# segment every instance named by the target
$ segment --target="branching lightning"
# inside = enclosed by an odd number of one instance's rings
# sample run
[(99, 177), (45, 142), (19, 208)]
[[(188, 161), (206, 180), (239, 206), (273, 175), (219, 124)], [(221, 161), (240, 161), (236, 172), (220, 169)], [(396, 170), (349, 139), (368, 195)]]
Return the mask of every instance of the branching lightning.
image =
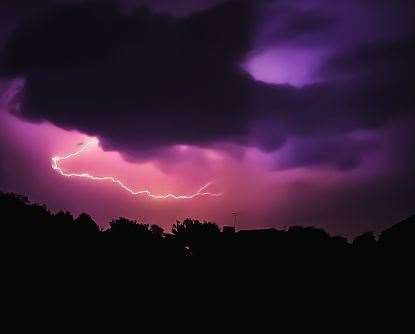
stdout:
[(185, 199), (192, 199), (198, 197), (205, 196), (214, 197), (218, 197), (222, 195), (222, 193), (212, 193), (205, 190), (213, 183), (211, 182), (207, 183), (196, 192), (190, 195), (177, 195), (169, 193), (162, 195), (158, 194), (154, 194), (149, 190), (142, 190), (136, 191), (127, 186), (120, 180), (113, 176), (95, 176), (88, 173), (66, 173), (60, 166), (60, 162), (66, 160), (79, 156), (84, 152), (90, 147), (98, 144), (98, 138), (90, 138), (86, 143), (82, 145), (80, 149), (76, 151), (65, 156), (56, 156), (52, 157), (52, 168), (58, 173), (63, 176), (70, 178), (70, 177), (83, 178), (92, 180), (97, 181), (110, 181), (114, 183), (124, 190), (133, 195), (145, 195), (151, 198), (158, 199), (174, 199), (178, 200)]

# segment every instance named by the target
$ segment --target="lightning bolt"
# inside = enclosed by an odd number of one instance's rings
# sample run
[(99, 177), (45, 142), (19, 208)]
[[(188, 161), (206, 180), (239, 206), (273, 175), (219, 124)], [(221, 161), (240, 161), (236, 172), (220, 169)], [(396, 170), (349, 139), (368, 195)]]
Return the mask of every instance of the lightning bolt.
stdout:
[(66, 160), (79, 156), (84, 152), (90, 147), (98, 144), (99, 142), (97, 138), (90, 138), (86, 143), (82, 145), (80, 149), (76, 151), (65, 156), (55, 156), (51, 158), (52, 163), (51, 166), (56, 172), (65, 177), (71, 178), (72, 177), (89, 179), (95, 181), (110, 181), (129, 193), (135, 196), (140, 195), (145, 195), (151, 198), (158, 199), (176, 199), (174, 200), (191, 199), (202, 196), (217, 197), (222, 196), (222, 193), (212, 193), (205, 190), (214, 182), (209, 182), (202, 187), (194, 193), (190, 195), (177, 195), (169, 193), (162, 195), (158, 194), (154, 194), (148, 190), (142, 190), (136, 191), (127, 186), (121, 181), (115, 177), (111, 176), (95, 176), (88, 173), (66, 173), (60, 166), (60, 162)]

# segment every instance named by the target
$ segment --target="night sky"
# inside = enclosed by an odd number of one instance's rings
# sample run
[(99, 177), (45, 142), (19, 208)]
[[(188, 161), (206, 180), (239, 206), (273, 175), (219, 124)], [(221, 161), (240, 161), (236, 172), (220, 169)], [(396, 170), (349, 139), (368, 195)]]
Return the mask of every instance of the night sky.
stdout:
[[(189, 217), (209, 220), (224, 225), (232, 223), (232, 212), (238, 212), (238, 228), (284, 227), (294, 225), (311, 225), (348, 236), (383, 229), (415, 212), (415, 20), (415, 6), (411, 0), (277, 0), (273, 1), (169, 0), (138, 1), (1, 0), (0, 8), (0, 190), (25, 194), (34, 201), (47, 204), (52, 210), (65, 209), (74, 213), (89, 212), (102, 227), (112, 218), (122, 216), (168, 227), (178, 219)], [(52, 167), (52, 156), (62, 157), (84, 149), (82, 153), (60, 161), (61, 171), (74, 176), (67, 177)], [(155, 198), (148, 194), (196, 197), (188, 199)], [(127, 190), (148, 192), (135, 195)]]

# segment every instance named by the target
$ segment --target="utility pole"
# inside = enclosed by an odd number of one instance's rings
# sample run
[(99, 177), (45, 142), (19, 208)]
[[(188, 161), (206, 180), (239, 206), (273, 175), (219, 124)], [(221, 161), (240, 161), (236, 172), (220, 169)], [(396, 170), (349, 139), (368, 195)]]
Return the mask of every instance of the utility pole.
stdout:
[(237, 212), (232, 212), (233, 218), (233, 224), (234, 230), (236, 233), (237, 219)]

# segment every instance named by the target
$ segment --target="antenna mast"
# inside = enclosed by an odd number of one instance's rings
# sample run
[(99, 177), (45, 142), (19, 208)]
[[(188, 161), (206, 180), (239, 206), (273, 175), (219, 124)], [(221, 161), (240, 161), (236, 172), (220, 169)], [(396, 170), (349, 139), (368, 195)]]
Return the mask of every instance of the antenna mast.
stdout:
[(237, 212), (232, 212), (233, 218), (234, 218), (233, 221), (233, 226), (235, 231), (236, 231), (237, 221)]

